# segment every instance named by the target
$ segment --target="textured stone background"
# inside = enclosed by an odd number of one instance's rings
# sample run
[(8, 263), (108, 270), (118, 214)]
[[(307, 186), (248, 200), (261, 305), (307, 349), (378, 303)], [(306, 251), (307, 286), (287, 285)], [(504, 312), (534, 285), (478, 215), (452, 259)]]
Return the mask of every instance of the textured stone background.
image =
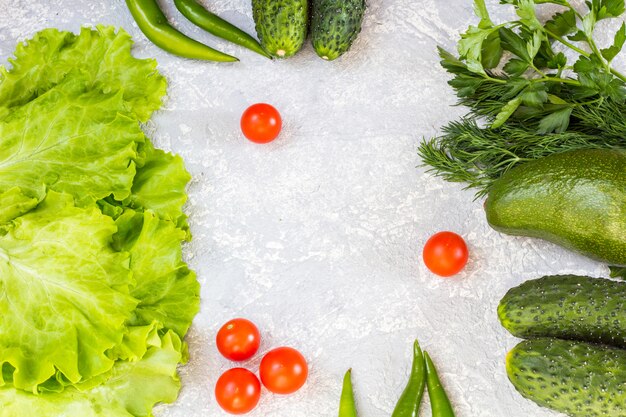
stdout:
[[(0, 0), (0, 62), (5, 64), (17, 41), (27, 39), (36, 31), (50, 26), (77, 31), (81, 25), (101, 23), (123, 26), (136, 39), (136, 56), (155, 57), (170, 84), (168, 102), (145, 128), (158, 145), (183, 155), (193, 176), (188, 207), (194, 239), (185, 252), (202, 283), (202, 309), (188, 338), (192, 361), (181, 370), (184, 388), (176, 405), (158, 407), (158, 417), (225, 416), (213, 400), (213, 386), (219, 374), (233, 365), (219, 356), (214, 344), (215, 331), (228, 319), (242, 315), (258, 323), (263, 335), (262, 352), (284, 344), (299, 348), (310, 361), (310, 380), (295, 396), (279, 397), (266, 392), (251, 417), (323, 417), (335, 415), (344, 371), (351, 366), (361, 416), (380, 417), (389, 416), (408, 376), (412, 341), (416, 336), (435, 359), (459, 417), (546, 417), (555, 415), (521, 398), (508, 382), (503, 367), (505, 352), (517, 342), (497, 324), (496, 305), (507, 289), (527, 279), (553, 273), (607, 274), (605, 267), (540, 241), (499, 235), (487, 226), (480, 201), (473, 201), (473, 193), (425, 174), (415, 150), (422, 137), (434, 135), (445, 121), (463, 114), (446, 82), (448, 77), (438, 65), (436, 44), (453, 50), (460, 31), (473, 21), (471, 0), (370, 0), (363, 31), (351, 52), (332, 64), (318, 59), (309, 45), (293, 59), (273, 62), (209, 36), (185, 21), (167, 0), (162, 2), (175, 24), (194, 37), (240, 57), (243, 62), (231, 65), (196, 62), (173, 57), (151, 45), (135, 26), (122, 1), (38, 0)], [(461, 233), (470, 244), (471, 262), (460, 276), (446, 280), (432, 276), (421, 263), (420, 250), (431, 233), (447, 229)], [(263, 147), (242, 139), (237, 122), (246, 106), (261, 101), (272, 103), (281, 110), (286, 125), (279, 140)], [(253, 33), (249, 1), (203, 0), (211, 9)], [(260, 357), (243, 364), (256, 371)], [(508, 7), (497, 6), (500, 18)], [(427, 405), (421, 415), (431, 415)]]

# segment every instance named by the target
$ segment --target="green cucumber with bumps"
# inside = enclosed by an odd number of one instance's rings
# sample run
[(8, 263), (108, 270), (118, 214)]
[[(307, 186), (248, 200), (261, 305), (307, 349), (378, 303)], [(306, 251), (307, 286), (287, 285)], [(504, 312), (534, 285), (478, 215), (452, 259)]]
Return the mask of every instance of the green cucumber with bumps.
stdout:
[(277, 58), (287, 58), (297, 53), (303, 46), (308, 32), (309, 14), (309, 4), (307, 0), (252, 0), (253, 16), (258, 37), (261, 44), (268, 53)]
[(610, 265), (626, 266), (626, 150), (610, 149), (586, 149), (559, 153), (525, 163), (507, 172), (490, 187), (485, 207), (488, 222), (495, 229), (507, 234), (542, 238)]
[(626, 417), (626, 350), (583, 342), (541, 338), (522, 342), (508, 353), (506, 363), (507, 375), (514, 386), (522, 395), (540, 405), (566, 414), (572, 417)]
[(498, 308), (498, 316), (504, 328), (518, 338), (552, 337), (600, 343), (617, 347), (626, 348), (626, 283), (607, 279), (568, 275), (555, 275), (528, 281), (508, 291), (501, 301)]
[(360, 32), (362, 27), (362, 22), (366, 8), (365, 0), (313, 0), (312, 22), (311, 29), (312, 44), (316, 52), (321, 58), (331, 61), (337, 58), (347, 52)]

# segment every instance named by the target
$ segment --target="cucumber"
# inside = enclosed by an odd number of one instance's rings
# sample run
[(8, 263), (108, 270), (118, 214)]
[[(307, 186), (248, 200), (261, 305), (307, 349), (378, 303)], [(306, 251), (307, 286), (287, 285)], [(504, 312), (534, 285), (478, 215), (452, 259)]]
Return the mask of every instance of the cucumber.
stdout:
[(348, 51), (354, 41), (357, 37), (361, 30), (362, 22), (366, 7), (365, 0), (313, 0), (312, 22), (311, 29), (312, 44), (317, 54), (323, 59), (332, 61)]
[(307, 0), (252, 0), (253, 15), (259, 40), (264, 49), (274, 57), (285, 58), (292, 56), (301, 49), (307, 36), (309, 16), (309, 5)]
[(601, 343), (618, 347), (626, 348), (626, 283), (606, 279), (567, 275), (550, 276), (528, 281), (510, 290), (501, 301), (498, 308), (498, 315), (503, 327), (515, 336), (520, 338), (551, 337)]
[(542, 338), (524, 341), (507, 354), (506, 368), (509, 379), (515, 387), (522, 395), (538, 404), (566, 414), (572, 417), (622, 417), (626, 415), (626, 350), (581, 342)]
[(526, 163), (509, 171), (496, 181), (489, 190), (485, 208), (488, 222), (495, 229), (507, 234), (542, 238), (600, 261), (613, 265), (626, 266), (626, 150), (586, 149), (555, 154)]

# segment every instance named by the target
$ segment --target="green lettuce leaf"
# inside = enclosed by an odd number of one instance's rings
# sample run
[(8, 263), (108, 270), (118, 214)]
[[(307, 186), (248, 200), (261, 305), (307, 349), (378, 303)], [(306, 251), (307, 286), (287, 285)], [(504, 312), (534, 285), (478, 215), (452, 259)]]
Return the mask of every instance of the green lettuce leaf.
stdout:
[(186, 232), (178, 228), (174, 222), (160, 219), (152, 210), (140, 214), (129, 209), (115, 221), (119, 230), (114, 239), (116, 248), (130, 253), (131, 259), (130, 267), (136, 284), (131, 290), (131, 295), (140, 301), (135, 311), (135, 317), (130, 324), (143, 325), (156, 321), (169, 329), (173, 329), (181, 337), (185, 335), (199, 309), (199, 285), (194, 272), (190, 271), (182, 259), (181, 242), (186, 239)]
[(145, 354), (141, 361), (118, 361), (108, 374), (102, 384), (95, 387), (89, 383), (67, 387), (63, 392), (57, 393), (44, 392), (37, 395), (9, 388), (0, 388), (0, 417), (34, 416), (79, 417), (152, 417), (152, 407), (158, 403), (170, 403), (176, 400), (180, 384), (176, 371), (177, 365), (182, 359), (184, 347), (179, 337), (174, 332), (167, 332), (164, 336), (151, 339)]
[(134, 161), (137, 157), (137, 147), (144, 142), (145, 137), (136, 121), (119, 113), (122, 103), (122, 92), (107, 95), (93, 91), (84, 93), (84, 77), (77, 76), (52, 89), (31, 102), (15, 109), (0, 122), (0, 192), (5, 192), (17, 186), (27, 197), (42, 199), (46, 188), (71, 194), (75, 197), (78, 205), (85, 206), (112, 194), (119, 200), (129, 197), (135, 171)]
[[(135, 118), (143, 122), (147, 121), (152, 113), (161, 106), (166, 89), (166, 82), (156, 69), (156, 61), (151, 59), (136, 59), (131, 54), (132, 39), (129, 34), (122, 29), (117, 31), (112, 27), (99, 26), (94, 30), (83, 27), (79, 35), (54, 29), (47, 29), (38, 33), (31, 39), (17, 46), (14, 59), (9, 59), (12, 65), (10, 71), (0, 66), (0, 106), (11, 107), (23, 105), (56, 86), (67, 78), (69, 74), (81, 74), (85, 79), (87, 89), (97, 91), (107, 95), (121, 91), (124, 108)], [(0, 118), (4, 112), (0, 111)]]
[(187, 197), (185, 188), (190, 179), (181, 158), (154, 148), (139, 126), (161, 105), (166, 85), (153, 60), (136, 60), (130, 53), (132, 42), (126, 31), (100, 26), (95, 30), (83, 29), (79, 35), (52, 29), (44, 30), (17, 47), (10, 69), (0, 68), (0, 417), (35, 416), (81, 417), (151, 417), (154, 404), (175, 401), (180, 385), (176, 372), (177, 364), (186, 362), (188, 354), (183, 339), (199, 309), (199, 283), (182, 258), (182, 243), (191, 238), (183, 208)]
[(113, 366), (113, 360), (107, 356), (106, 351), (121, 343), (124, 334), (124, 325), (130, 318), (138, 302), (129, 293), (129, 288), (133, 283), (129, 269), (129, 253), (114, 251), (111, 246), (112, 235), (117, 231), (114, 221), (100, 212), (95, 206), (87, 209), (74, 207), (71, 196), (51, 192), (36, 209), (16, 219), (6, 234), (0, 238), (0, 314), (2, 318), (0, 329), (0, 364), (8, 363), (13, 369), (10, 382), (19, 389), (36, 391), (38, 385), (44, 382), (58, 371), (73, 383), (107, 371)]
[[(13, 187), (0, 194), (0, 225), (8, 222), (36, 207), (39, 202), (38, 198), (29, 197), (24, 194), (19, 187)], [(44, 193), (42, 189), (38, 194)]]
[(156, 213), (160, 218), (173, 221), (182, 229), (188, 230), (186, 219), (182, 209), (187, 199), (186, 186), (191, 177), (185, 168), (183, 159), (179, 156), (170, 154), (159, 149), (155, 149), (148, 140), (144, 146), (145, 154), (145, 163), (138, 169), (132, 185), (131, 195), (125, 200), (123, 204), (136, 210), (150, 210)]

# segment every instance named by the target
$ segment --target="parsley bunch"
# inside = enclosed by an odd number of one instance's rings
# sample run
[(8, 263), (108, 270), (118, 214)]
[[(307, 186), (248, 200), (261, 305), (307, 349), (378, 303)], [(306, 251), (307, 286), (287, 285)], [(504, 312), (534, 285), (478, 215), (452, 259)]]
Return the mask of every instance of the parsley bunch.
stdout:
[[(475, 11), (480, 20), (478, 26), (470, 26), (458, 43), (459, 58), (440, 48), (441, 65), (454, 77), (449, 83), (455, 91), (461, 104), (470, 108), (468, 116), (443, 126), (443, 135), (421, 143), (419, 154), (434, 173), (454, 182), (463, 182), (478, 189), (478, 196), (485, 194), (492, 182), (513, 166), (526, 161), (573, 149), (604, 147), (626, 147), (626, 77), (610, 65), (626, 42), (626, 24), (622, 23), (610, 47), (601, 49), (594, 38), (594, 31), (599, 20), (621, 17), (625, 11), (624, 0), (587, 0), (585, 12), (579, 10), (566, 0), (501, 0), (502, 4), (513, 5), (519, 19), (498, 24), (492, 21), (483, 0), (475, 0)], [(544, 23), (538, 16), (539, 8), (546, 3), (559, 6), (560, 10)]]

